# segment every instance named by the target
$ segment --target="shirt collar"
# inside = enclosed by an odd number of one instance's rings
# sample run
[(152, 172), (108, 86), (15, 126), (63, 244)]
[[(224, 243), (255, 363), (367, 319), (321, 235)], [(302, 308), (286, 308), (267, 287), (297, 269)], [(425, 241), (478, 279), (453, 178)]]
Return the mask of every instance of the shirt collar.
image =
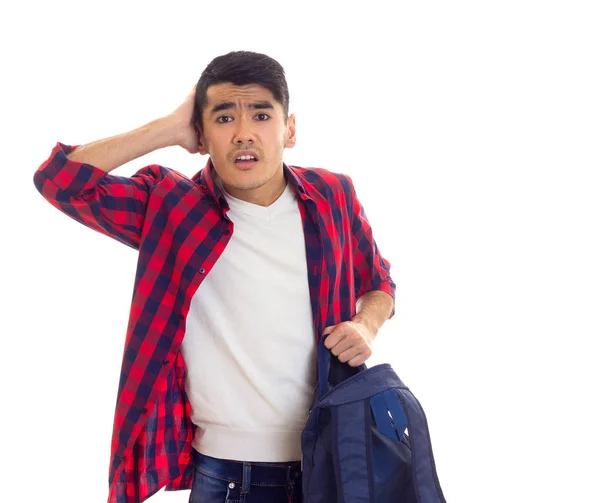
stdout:
[[(198, 185), (204, 192), (210, 195), (219, 206), (228, 206), (221, 189), (215, 181), (214, 177), (218, 176), (215, 169), (210, 156), (205, 167), (192, 177), (192, 181)], [(288, 166), (284, 161), (283, 163), (284, 175), (287, 182), (291, 184), (299, 198), (305, 199), (310, 198), (307, 194), (302, 180), (293, 167)]]

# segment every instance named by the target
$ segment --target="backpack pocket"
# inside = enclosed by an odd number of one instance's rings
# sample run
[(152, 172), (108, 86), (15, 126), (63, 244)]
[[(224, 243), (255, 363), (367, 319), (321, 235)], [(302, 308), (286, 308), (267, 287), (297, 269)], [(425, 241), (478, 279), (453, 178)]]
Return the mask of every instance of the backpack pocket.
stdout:
[(407, 421), (396, 389), (389, 389), (365, 400), (365, 414), (367, 421), (367, 440), (368, 458), (372, 460), (372, 485), (375, 495), (374, 502), (388, 502), (401, 501), (405, 503), (417, 503), (412, 476), (412, 454), (409, 439), (405, 432)]

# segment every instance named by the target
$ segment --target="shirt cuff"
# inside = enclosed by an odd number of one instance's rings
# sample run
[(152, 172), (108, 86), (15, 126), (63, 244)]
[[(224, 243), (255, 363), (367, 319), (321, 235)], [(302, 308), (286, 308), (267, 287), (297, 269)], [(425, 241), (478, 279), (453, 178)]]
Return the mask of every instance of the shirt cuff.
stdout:
[(92, 165), (67, 159), (67, 154), (76, 149), (79, 145), (73, 146), (57, 142), (48, 159), (41, 164), (36, 173), (43, 175), (46, 179), (51, 180), (53, 184), (61, 190), (72, 194), (76, 194), (94, 188), (102, 178), (108, 173)]

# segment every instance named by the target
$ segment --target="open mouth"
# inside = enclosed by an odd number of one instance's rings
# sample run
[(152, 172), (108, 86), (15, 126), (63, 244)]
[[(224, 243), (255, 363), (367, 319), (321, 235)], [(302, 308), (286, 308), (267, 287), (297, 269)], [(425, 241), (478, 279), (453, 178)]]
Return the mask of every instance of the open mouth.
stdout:
[(241, 168), (249, 168), (257, 164), (258, 161), (256, 160), (238, 160), (240, 161), (235, 161), (236, 166), (240, 167)]
[(244, 155), (240, 157), (236, 158), (238, 159), (233, 160), (237, 167), (244, 169), (250, 168), (257, 164), (258, 160), (255, 156), (251, 155)]

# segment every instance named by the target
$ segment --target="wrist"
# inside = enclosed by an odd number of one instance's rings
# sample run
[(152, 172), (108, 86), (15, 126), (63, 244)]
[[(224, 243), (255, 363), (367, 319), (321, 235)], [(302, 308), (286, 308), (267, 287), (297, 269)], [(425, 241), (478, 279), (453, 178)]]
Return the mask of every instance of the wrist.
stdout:
[(160, 131), (161, 137), (165, 146), (179, 146), (181, 142), (181, 134), (182, 128), (171, 115), (168, 115), (155, 120), (151, 124)]
[(356, 323), (360, 324), (367, 328), (368, 331), (374, 335), (378, 332), (379, 327), (377, 327), (375, 323), (364, 313), (358, 313), (350, 320)]

